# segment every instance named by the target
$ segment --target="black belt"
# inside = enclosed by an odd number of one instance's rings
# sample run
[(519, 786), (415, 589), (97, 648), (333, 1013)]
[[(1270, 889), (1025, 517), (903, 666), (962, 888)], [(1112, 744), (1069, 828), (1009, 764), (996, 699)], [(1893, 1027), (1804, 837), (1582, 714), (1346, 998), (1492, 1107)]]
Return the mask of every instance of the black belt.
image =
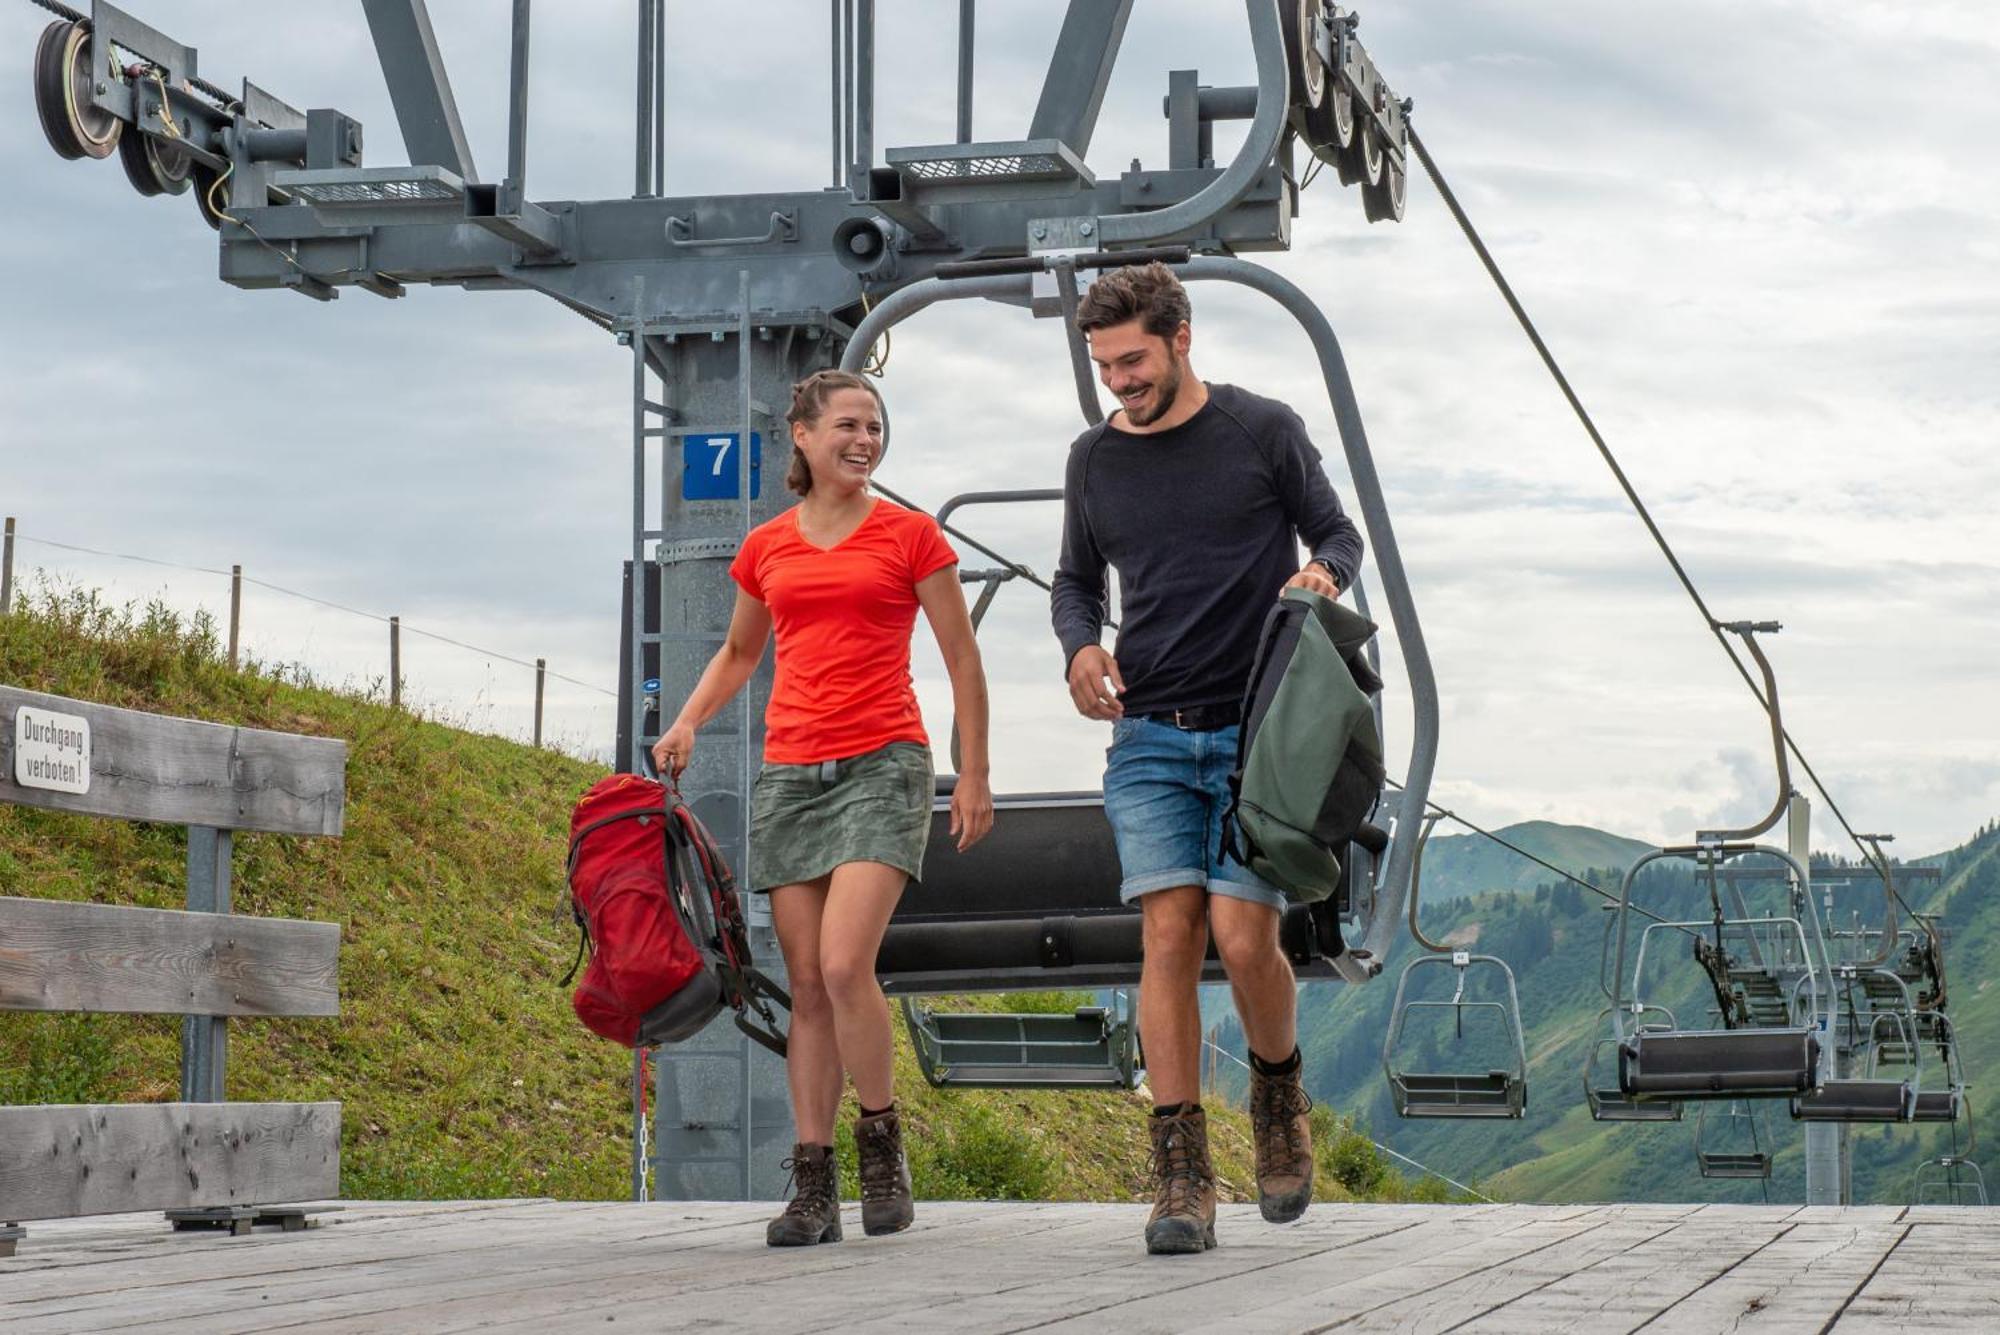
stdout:
[(1241, 705), (1237, 702), (1228, 702), (1136, 715), (1140, 718), (1167, 724), (1185, 731), (1214, 731), (1237, 725), (1241, 720)]

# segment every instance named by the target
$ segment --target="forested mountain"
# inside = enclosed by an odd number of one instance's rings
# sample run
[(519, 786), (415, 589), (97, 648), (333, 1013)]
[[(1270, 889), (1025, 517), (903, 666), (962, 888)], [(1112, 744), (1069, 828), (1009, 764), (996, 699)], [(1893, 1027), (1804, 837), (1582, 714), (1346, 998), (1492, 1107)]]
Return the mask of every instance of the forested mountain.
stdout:
[[(1391, 1105), (1381, 1059), (1398, 975), (1416, 952), (1406, 940), (1394, 953), (1381, 979), (1361, 989), (1314, 983), (1301, 993), (1301, 1040), (1313, 1096), (1357, 1117), (1376, 1139), (1460, 1181), (1478, 1183), (1495, 1196), (1523, 1200), (1762, 1200), (1765, 1183), (1701, 1179), (1692, 1156), (1698, 1112), (1690, 1105), (1682, 1122), (1656, 1125), (1593, 1122), (1583, 1099), (1584, 1071), (1607, 1028), (1600, 977), (1606, 922), (1605, 897), (1542, 872), (1544, 883), (1523, 891), (1506, 863), (1495, 860), (1492, 881), (1445, 903), (1431, 893), (1434, 858), (1426, 856), (1424, 924), (1427, 935), (1506, 960), (1518, 984), (1529, 1076), (1528, 1112), (1522, 1121), (1400, 1120)], [(1942, 879), (1903, 886), (1913, 908), (1940, 916), (1950, 988), (1948, 1005), (1975, 1092), (2000, 1056), (2000, 990), (1992, 987), (2000, 962), (2000, 827), (1988, 826), (1964, 846), (1919, 862), (1940, 867)], [(1486, 1071), (1511, 1063), (1511, 1039), (1492, 1011), (1452, 1010), (1424, 1007), (1410, 1012), (1394, 1055), (1400, 1069)], [(1858, 1202), (1906, 1203), (1917, 1163), (1950, 1147), (1953, 1128), (1854, 1128), (1854, 1197)], [(1671, 1006), (1689, 1027), (1706, 1026), (1715, 998), (1683, 932), (1661, 927), (1647, 946), (1647, 998)], [(1635, 900), (1670, 919), (1708, 918), (1708, 891), (1688, 864), (1655, 863), (1641, 874)], [(1770, 1200), (1803, 1200), (1802, 1132), (1781, 1101), (1761, 1104), (1758, 1134), (1777, 1148)], [(1823, 866), (1837, 925), (1879, 924), (1885, 900), (1879, 883), (1864, 875), (1837, 886), (1834, 863)], [(1748, 1147), (1749, 1125), (1715, 1104), (1702, 1130), (1711, 1148)], [(1444, 1001), (1452, 996), (1452, 969), (1430, 966), (1412, 977), (1411, 998)], [(1209, 1001), (1225, 1047), (1241, 1051), (1241, 1036), (1223, 993)], [(1744, 888), (1752, 905), (1781, 906), (1782, 881)], [(1489, 999), (1498, 973), (1472, 970), (1467, 998)], [(1586, 847), (1643, 848), (1599, 831), (1581, 831)], [(1584, 875), (1614, 898), (1619, 873), (1601, 867)], [(1615, 1083), (1615, 1054), (1603, 1047), (1603, 1080)]]

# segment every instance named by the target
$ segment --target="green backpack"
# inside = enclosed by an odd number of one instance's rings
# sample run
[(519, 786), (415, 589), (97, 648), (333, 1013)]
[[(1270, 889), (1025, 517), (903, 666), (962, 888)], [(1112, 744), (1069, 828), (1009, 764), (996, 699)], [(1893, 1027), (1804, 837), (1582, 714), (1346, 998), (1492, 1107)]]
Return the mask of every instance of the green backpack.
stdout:
[(1378, 851), (1387, 840), (1369, 821), (1385, 780), (1382, 747), (1371, 700), (1382, 684), (1362, 653), (1377, 626), (1334, 600), (1304, 589), (1286, 589), (1266, 619), (1244, 699), (1237, 766), (1230, 780), (1233, 803), (1223, 823), (1223, 852), (1302, 903), (1315, 904), (1337, 896), (1348, 846), (1355, 841)]

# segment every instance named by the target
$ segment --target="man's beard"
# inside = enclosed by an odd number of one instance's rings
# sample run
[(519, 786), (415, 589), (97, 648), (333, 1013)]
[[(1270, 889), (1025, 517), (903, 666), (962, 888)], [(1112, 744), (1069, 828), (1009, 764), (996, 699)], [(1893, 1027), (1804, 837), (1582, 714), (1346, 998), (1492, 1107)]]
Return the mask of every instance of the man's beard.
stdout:
[(1126, 411), (1130, 424), (1143, 427), (1152, 424), (1168, 412), (1177, 400), (1182, 384), (1182, 369), (1178, 358), (1171, 361), (1166, 377), (1156, 386), (1151, 410), (1127, 406)]

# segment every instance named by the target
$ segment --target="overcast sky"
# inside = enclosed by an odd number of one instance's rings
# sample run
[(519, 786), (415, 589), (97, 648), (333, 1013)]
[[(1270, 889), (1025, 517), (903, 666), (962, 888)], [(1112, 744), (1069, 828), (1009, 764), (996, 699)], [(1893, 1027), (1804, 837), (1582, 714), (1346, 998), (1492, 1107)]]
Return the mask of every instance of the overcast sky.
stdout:
[[(1638, 486), (1719, 616), (1783, 620), (1772, 645), (1792, 731), (1851, 818), (1914, 856), (1957, 843), (2000, 810), (2000, 713), (1991, 688), (2000, 632), (1996, 364), (2000, 364), (2000, 15), (1978, 3), (1438, 3), (1364, 8), (1363, 35)], [(629, 361), (606, 335), (533, 295), (417, 289), (393, 304), (352, 290), (331, 307), (217, 282), (215, 241), (188, 199), (139, 199), (114, 162), (61, 162), (41, 139), (25, 74), (44, 11), (0, 0), (0, 160), (8, 201), (0, 216), (0, 505), (26, 536), (227, 569), (529, 660), (601, 687), (615, 685), (617, 568), (629, 541)], [(1306, 194), (1291, 253), (1266, 258), (1320, 301), (1343, 339), (1444, 694), (1436, 799), (1484, 823), (1545, 817), (1662, 841), (1767, 807), (1772, 782), (1757, 708), (1681, 593), (1427, 184), (1413, 180), (1406, 223), (1372, 225), (1330, 172)], [(987, 305), (929, 312), (899, 330), (886, 382), (899, 438), (882, 480), (930, 505), (961, 489), (1055, 485), (1078, 419), (1054, 323)], [(694, 6), (671, 0), (669, 193), (815, 188), (827, 183), (826, 10), (819, 2)], [(298, 107), (337, 106), (365, 121), (371, 165), (404, 157), (359, 6), (137, 0), (132, 11), (201, 52), (201, 73), (230, 88), (245, 74)], [(545, 199), (620, 196), (631, 188), (631, 4), (538, 6), (530, 192)], [(1019, 585), (1004, 591), (983, 635), (999, 721), (995, 781), (1004, 790), (1095, 786), (1104, 730), (1070, 714), (1042, 597)], [(1243, 8), (1233, 0), (1139, 0), (1089, 161), (1101, 177), (1167, 156), (1159, 100), (1174, 67), (1223, 85), (1255, 80)], [(1352, 496), (1308, 343), (1274, 306), (1209, 284), (1196, 288), (1196, 369), (1294, 403)], [(877, 145), (949, 141), (956, 5), (884, 1)], [(1057, 0), (982, 5), (976, 133), (998, 139), (1023, 134), (1064, 6)], [(381, 626), (252, 587), (245, 600), (248, 649), (359, 684), (387, 670)], [(504, 158), (505, 3), (433, 0), (432, 11), (478, 161), (494, 176)], [(526, 730), (531, 674), (502, 661), (412, 636), (403, 656), (413, 696), (442, 715), (499, 731)], [(124, 596), (225, 609), (226, 579), (94, 558), (25, 541), (18, 560)], [(1058, 513), (1049, 507), (965, 519), (1037, 570), (1052, 568)], [(550, 729), (579, 750), (607, 746), (613, 711), (602, 693), (554, 683)], [(935, 736), (949, 721), (935, 650), (919, 645), (919, 682)], [(1391, 671), (1392, 750), (1407, 743), (1402, 691)]]

